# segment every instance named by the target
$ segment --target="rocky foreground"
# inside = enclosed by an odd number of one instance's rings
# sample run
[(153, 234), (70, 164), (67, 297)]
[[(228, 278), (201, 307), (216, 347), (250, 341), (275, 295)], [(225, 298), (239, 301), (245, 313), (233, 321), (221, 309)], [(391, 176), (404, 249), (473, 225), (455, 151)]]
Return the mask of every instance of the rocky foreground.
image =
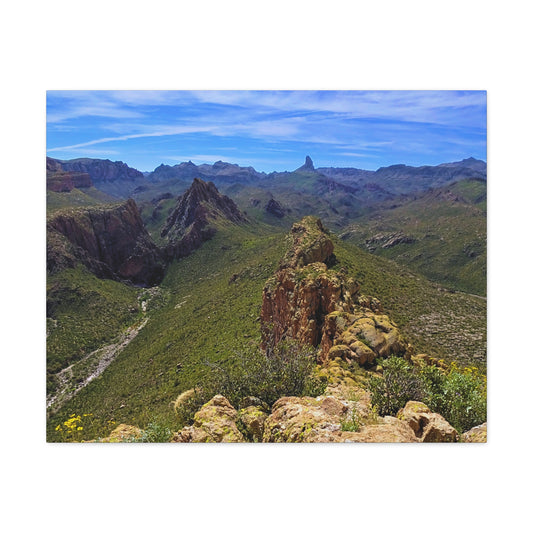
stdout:
[[(270, 410), (259, 398), (248, 397), (243, 400), (240, 410), (233, 407), (224, 396), (216, 395), (195, 413), (193, 424), (184, 428), (172, 436), (171, 443), (244, 443), (248, 442), (279, 443), (340, 443), (344, 442), (361, 443), (452, 443), (457, 442), (478, 443), (487, 441), (487, 424), (475, 427), (460, 435), (440, 414), (433, 412), (422, 402), (410, 401), (394, 416), (377, 416), (371, 405), (370, 395), (358, 382), (360, 378), (344, 368), (340, 359), (336, 359), (321, 368), (321, 373), (328, 378), (330, 384), (324, 394), (318, 397), (283, 397), (276, 401)], [(125, 442), (142, 434), (139, 428), (122, 424), (100, 442)]]

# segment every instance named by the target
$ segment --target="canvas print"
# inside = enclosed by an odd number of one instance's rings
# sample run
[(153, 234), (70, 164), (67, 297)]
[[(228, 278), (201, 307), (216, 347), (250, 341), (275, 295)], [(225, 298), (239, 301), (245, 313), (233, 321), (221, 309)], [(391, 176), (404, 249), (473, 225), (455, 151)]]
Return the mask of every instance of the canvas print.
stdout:
[(46, 282), (46, 394), (47, 442), (66, 443), (478, 443), (487, 441), (486, 273), (487, 228), (486, 91), (84, 91), (47, 91), (46, 202), (47, 275)]

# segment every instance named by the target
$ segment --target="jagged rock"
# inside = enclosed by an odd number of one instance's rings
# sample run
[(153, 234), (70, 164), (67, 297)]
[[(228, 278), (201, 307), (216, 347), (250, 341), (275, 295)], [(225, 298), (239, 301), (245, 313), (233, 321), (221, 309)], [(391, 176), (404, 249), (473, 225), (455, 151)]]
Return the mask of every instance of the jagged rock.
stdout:
[(462, 434), (461, 439), (462, 442), (473, 443), (487, 443), (487, 423), (485, 422), (484, 424), (471, 428), (470, 430)]
[(49, 272), (53, 273), (80, 262), (99, 277), (121, 280), (128, 280), (140, 284), (152, 285), (159, 282), (163, 277), (165, 265), (162, 255), (146, 230), (135, 202), (131, 199), (124, 203), (116, 206), (109, 206), (73, 209), (57, 212), (47, 221), (47, 267)]
[(209, 223), (218, 219), (224, 219), (236, 223), (246, 222), (246, 218), (239, 210), (235, 203), (227, 196), (220, 194), (212, 182), (207, 183), (201, 179), (195, 178), (191, 186), (183, 195), (178, 198), (176, 206), (169, 216), (161, 232), (161, 237), (166, 237), (169, 243), (166, 249), (169, 257), (181, 258), (188, 255), (215, 234), (216, 229)]
[(265, 208), (266, 211), (271, 214), (277, 217), (278, 218), (283, 218), (285, 215), (285, 211), (279, 202), (278, 203), (274, 198), (270, 199)]
[(331, 262), (334, 248), (333, 243), (324, 228), (320, 219), (312, 216), (306, 216), (298, 223), (293, 224), (289, 237), (291, 242), (288, 250), (284, 257), (280, 263), (280, 268), (301, 268), (312, 263), (326, 263)]
[(458, 437), (458, 433), (440, 414), (432, 412), (423, 402), (409, 401), (398, 413), (397, 418), (406, 422), (415, 433), (420, 442), (456, 442)]
[(301, 343), (320, 347), (321, 363), (327, 360), (332, 349), (331, 358), (338, 357), (355, 360), (361, 365), (370, 364), (378, 357), (387, 357), (393, 354), (401, 355), (408, 349), (395, 324), (384, 314), (378, 314), (381, 307), (379, 301), (359, 294), (359, 285), (341, 271), (329, 270), (328, 265), (334, 261), (333, 244), (319, 219), (312, 217), (304, 217), (301, 222), (293, 225), (289, 238), (289, 247), (275, 275), (268, 280), (263, 290), (261, 317), (263, 349), (272, 346), (286, 337), (291, 337)]
[(297, 169), (296, 168), (296, 172), (301, 171), (313, 171), (315, 170), (312, 159), (307, 154), (305, 161), (304, 165), (303, 165)]
[(238, 428), (236, 423), (238, 418), (237, 412), (225, 397), (220, 395), (216, 395), (208, 402), (195, 414), (193, 425), (185, 427), (173, 436), (172, 442), (245, 442), (244, 437)]

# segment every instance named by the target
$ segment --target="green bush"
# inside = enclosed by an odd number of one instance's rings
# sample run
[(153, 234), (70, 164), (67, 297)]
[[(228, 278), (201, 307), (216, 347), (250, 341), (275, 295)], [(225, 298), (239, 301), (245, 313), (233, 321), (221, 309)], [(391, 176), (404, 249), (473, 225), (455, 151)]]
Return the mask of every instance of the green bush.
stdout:
[(215, 395), (220, 394), (227, 398), (234, 407), (238, 408), (243, 398), (251, 396), (258, 398), (270, 406), (278, 399), (285, 396), (317, 396), (323, 393), (327, 385), (326, 380), (318, 378), (315, 373), (317, 354), (314, 348), (307, 346), (303, 347), (291, 340), (281, 341), (273, 350), (265, 353), (257, 346), (249, 346), (234, 355), (225, 365), (205, 362), (205, 372), (197, 393), (176, 407), (179, 421), (184, 424), (191, 423), (195, 412)]
[(372, 376), (369, 381), (369, 385), (371, 396), (373, 406), (377, 409), (379, 415), (383, 416), (388, 415), (395, 416), (400, 408), (404, 407), (407, 402), (411, 400), (416, 400), (421, 401), (423, 397), (423, 385), (421, 379), (413, 371), (413, 367), (401, 357), (390, 357), (382, 362), (383, 372), (383, 378)]
[(383, 377), (373, 377), (368, 381), (373, 405), (381, 416), (390, 415), (395, 416), (400, 408), (404, 407), (409, 400), (422, 401), (433, 411), (440, 414), (460, 433), (486, 421), (487, 409), (486, 378), (474, 367), (461, 368), (454, 363), (446, 370), (431, 365), (415, 368), (402, 358), (392, 357), (383, 361)]
[(487, 408), (486, 377), (479, 373), (478, 369), (473, 367), (460, 368), (453, 362), (447, 372), (432, 366), (423, 367), (420, 372), (424, 384), (425, 394), (424, 401), (430, 409), (442, 415), (460, 433), (485, 422), (487, 418)]

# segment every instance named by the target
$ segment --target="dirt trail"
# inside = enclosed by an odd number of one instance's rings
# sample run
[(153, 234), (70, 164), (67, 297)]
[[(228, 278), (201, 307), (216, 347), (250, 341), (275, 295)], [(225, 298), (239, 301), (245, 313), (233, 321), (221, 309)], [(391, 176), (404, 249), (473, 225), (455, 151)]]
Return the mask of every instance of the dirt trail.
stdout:
[(59, 385), (57, 390), (54, 394), (47, 397), (47, 408), (53, 413), (60, 409), (62, 405), (73, 397), (91, 381), (101, 375), (110, 364), (138, 334), (148, 321), (146, 316), (141, 322), (128, 328), (115, 342), (98, 349), (86, 355), (79, 361), (62, 370), (56, 375), (59, 381)]

